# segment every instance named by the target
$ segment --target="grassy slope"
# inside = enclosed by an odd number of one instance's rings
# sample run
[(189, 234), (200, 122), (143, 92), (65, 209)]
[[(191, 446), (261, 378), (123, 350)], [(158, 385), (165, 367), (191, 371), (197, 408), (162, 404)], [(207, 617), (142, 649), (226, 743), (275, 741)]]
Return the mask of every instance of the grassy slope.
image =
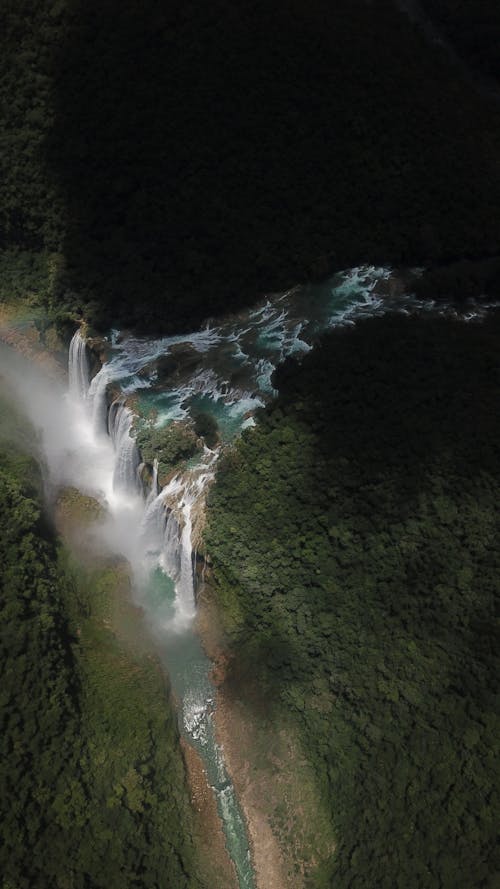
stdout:
[(495, 878), (494, 827), (499, 811), (495, 782), (499, 716), (494, 697), (498, 634), (494, 608), (498, 597), (498, 523), (499, 425), (498, 410), (498, 316), (482, 326), (385, 318), (333, 333), (298, 367), (289, 360), (276, 374), (280, 396), (223, 462), (211, 496), (207, 545), (213, 561), (217, 598), (234, 655), (226, 690), (237, 699), (255, 700), (254, 720), (271, 734), (282, 721), (292, 720), (315, 771), (323, 807), (331, 814), (337, 843), (336, 854), (310, 877), (309, 886), (467, 889), (493, 887)]
[(88, 572), (72, 561), (63, 549), (58, 558), (52, 537), (42, 520), (39, 470), (32, 458), (22, 456), (23, 447), (29, 448), (32, 433), (2, 398), (0, 457), (0, 539), (2, 574), (0, 651), (2, 666), (1, 717), (2, 731), (0, 872), (2, 889), (105, 887), (109, 889), (144, 886), (176, 889), (202, 886), (195, 874), (192, 813), (189, 804), (175, 720), (157, 661), (129, 632), (135, 616), (126, 602), (127, 578), (123, 568), (101, 565)]

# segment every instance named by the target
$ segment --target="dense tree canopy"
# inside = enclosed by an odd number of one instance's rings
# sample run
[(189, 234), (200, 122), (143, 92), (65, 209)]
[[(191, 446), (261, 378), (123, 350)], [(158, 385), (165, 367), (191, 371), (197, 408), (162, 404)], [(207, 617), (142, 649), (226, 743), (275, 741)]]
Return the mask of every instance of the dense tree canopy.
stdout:
[(275, 725), (292, 717), (299, 728), (336, 828), (337, 848), (331, 862), (309, 884), (316, 887), (407, 887), (411, 889), (492, 889), (496, 882), (495, 824), (498, 820), (498, 762), (494, 759), (500, 720), (495, 698), (498, 669), (499, 511), (498, 316), (484, 324), (393, 318), (374, 320), (330, 334), (300, 365), (289, 359), (274, 376), (280, 395), (223, 461), (211, 496), (207, 542), (213, 565), (216, 594), (234, 657), (229, 682), (238, 698), (276, 700)]
[(28, 443), (32, 435), (2, 399), (0, 439), (0, 659), (2, 678), (0, 693), (1, 752), (0, 763), (0, 884), (3, 889), (129, 889), (143, 887), (163, 889), (195, 889), (203, 884), (194, 876), (193, 827), (175, 721), (156, 659), (119, 638), (112, 620), (117, 601), (126, 596), (126, 574), (120, 566), (97, 565), (90, 575), (57, 550), (42, 512), (39, 469), (31, 457), (19, 456), (19, 438)]
[(18, 269), (39, 295), (63, 312), (80, 310), (101, 326), (113, 323), (169, 328), (194, 326), (204, 317), (239, 305), (258, 294), (361, 261), (434, 262), (466, 256), (483, 256), (498, 252), (500, 184), (500, 106), (489, 100), (439, 46), (429, 42), (391, 0), (347, 0), (211, 2), (84, 0), (4, 0), (0, 61), (0, 98), (3, 110), (0, 240), (7, 252), (0, 263), (0, 287), (18, 286)]
[[(458, 53), (472, 69), (484, 75), (492, 81), (490, 88), (493, 89), (495, 80), (500, 87), (500, 56), (499, 52), (500, 36), (500, 7), (496, 0), (440, 0), (422, 0), (422, 5), (440, 31), (443, 37), (448, 40)], [(500, 91), (497, 98), (500, 102)]]

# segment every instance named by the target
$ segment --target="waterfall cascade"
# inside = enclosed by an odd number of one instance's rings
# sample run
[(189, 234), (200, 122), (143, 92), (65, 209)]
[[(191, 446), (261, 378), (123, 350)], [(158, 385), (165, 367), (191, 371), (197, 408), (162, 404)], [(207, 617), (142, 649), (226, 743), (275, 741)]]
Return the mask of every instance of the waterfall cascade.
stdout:
[[(202, 501), (208, 483), (213, 477), (213, 466), (218, 454), (206, 448), (200, 465), (174, 477), (162, 491), (158, 492), (158, 460), (154, 461), (150, 492), (145, 498), (140, 473), (140, 454), (133, 432), (133, 415), (122, 395), (117, 398), (107, 407), (107, 387), (113, 376), (105, 364), (90, 382), (87, 345), (78, 330), (71, 341), (69, 363), (71, 397), (82, 405), (89, 419), (94, 436), (108, 435), (113, 447), (112, 491), (123, 496), (136, 505), (140, 502), (141, 516), (137, 543), (124, 553), (131, 561), (136, 577), (144, 581), (151, 570), (158, 566), (175, 584), (173, 629), (181, 629), (189, 625), (195, 615), (195, 603), (192, 536), (195, 532), (199, 535), (200, 518), (203, 512)], [(136, 522), (137, 510), (133, 510), (130, 517), (131, 522)], [(123, 533), (123, 540), (130, 540), (130, 535)]]
[(155, 499), (158, 494), (158, 468), (159, 466), (157, 458), (154, 458), (153, 465), (153, 473), (151, 481), (150, 491), (148, 495), (147, 502), (147, 506)]
[(75, 398), (83, 399), (86, 397), (89, 386), (89, 366), (87, 348), (86, 342), (82, 336), (80, 330), (77, 330), (71, 341), (69, 351), (69, 381), (70, 391)]
[[(109, 505), (109, 527), (98, 527), (115, 549), (128, 559), (134, 572), (135, 587), (154, 630), (179, 704), (181, 731), (202, 758), (224, 828), (227, 846), (237, 871), (240, 889), (254, 889), (255, 885), (245, 825), (217, 737), (215, 717), (216, 692), (211, 677), (212, 668), (195, 633), (190, 631), (195, 613), (196, 555), (202, 541), (205, 496), (214, 474), (219, 451), (205, 448), (194, 464), (172, 476), (160, 490), (158, 463), (154, 464), (149, 486), (142, 481), (149, 473), (142, 471), (133, 428), (134, 417), (126, 399), (133, 392), (140, 417), (154, 437), (165, 434), (168, 444), (176, 443), (176, 424), (190, 418), (193, 426), (204, 429), (207, 441), (230, 441), (238, 434), (252, 435), (253, 414), (273, 393), (273, 371), (288, 356), (303, 356), (326, 329), (390, 311), (409, 313), (429, 310), (429, 303), (419, 304), (411, 294), (404, 296), (390, 285), (391, 270), (370, 267), (351, 269), (326, 282), (275, 295), (247, 313), (221, 320), (220, 326), (184, 335), (149, 340), (131, 335), (110, 337), (107, 361), (90, 382), (87, 346), (78, 331), (70, 347), (70, 396), (78, 403), (86, 444), (87, 477), (93, 471), (92, 456), (106, 450), (99, 484)], [(120, 394), (108, 406), (111, 383)], [(476, 309), (467, 317), (478, 316)]]
[[(154, 339), (114, 334), (108, 339), (106, 362), (90, 380), (90, 353), (80, 330), (74, 335), (69, 352), (70, 395), (64, 399), (54, 386), (44, 393), (30, 380), (18, 380), (42, 429), (51, 477), (57, 487), (72, 485), (107, 502), (106, 516), (91, 531), (100, 549), (123, 555), (132, 567), (135, 592), (154, 631), (179, 704), (181, 731), (202, 757), (208, 780), (213, 787), (229, 850), (236, 867), (240, 889), (255, 889), (245, 826), (217, 738), (215, 711), (216, 694), (211, 678), (212, 665), (204, 653), (196, 633), (191, 631), (195, 609), (196, 555), (202, 540), (205, 495), (214, 473), (219, 451), (206, 449), (160, 489), (158, 463), (149, 471), (142, 466), (133, 428), (135, 417), (126, 400), (133, 392), (139, 421), (145, 423), (153, 438), (183, 449), (182, 420), (205, 431), (206, 441), (229, 442), (238, 434), (252, 435), (253, 414), (273, 393), (273, 370), (287, 355), (303, 356), (324, 330), (388, 311), (427, 312), (430, 304), (419, 304), (410, 294), (405, 297), (385, 283), (391, 276), (387, 269), (359, 268), (338, 275), (329, 282), (277, 294), (248, 312), (221, 320), (219, 326), (184, 335)], [(480, 311), (473, 308), (469, 318), (477, 317)]]
[(108, 422), (108, 385), (112, 381), (107, 367), (104, 364), (88, 386), (88, 399), (90, 403), (90, 409), (92, 418), (92, 422), (95, 433), (99, 435), (105, 435), (109, 431)]
[(142, 492), (141, 480), (139, 476), (140, 454), (134, 437), (132, 433), (133, 417), (132, 413), (126, 405), (123, 399), (117, 399), (110, 406), (108, 417), (108, 426), (109, 434), (113, 443), (115, 454), (115, 464), (113, 476), (113, 490), (126, 494)]
[[(315, 294), (298, 287), (269, 299), (238, 322), (230, 318), (219, 327), (155, 340), (113, 335), (109, 343), (109, 358), (90, 381), (88, 350), (80, 331), (76, 332), (70, 346), (69, 366), (71, 395), (84, 409), (93, 439), (113, 443), (113, 469), (104, 488), (111, 507), (120, 512), (122, 544), (139, 580), (158, 567), (175, 583), (174, 626), (187, 627), (195, 614), (195, 554), (201, 541), (205, 493), (213, 475), (218, 452), (206, 448), (198, 464), (173, 477), (163, 489), (158, 491), (158, 465), (154, 465), (150, 490), (144, 495), (143, 468), (133, 429), (134, 416), (125, 399), (132, 391), (138, 400), (145, 399), (147, 416), (151, 412), (153, 427), (163, 428), (173, 421), (209, 414), (212, 425), (219, 429), (219, 438), (227, 440), (253, 424), (252, 413), (273, 394), (272, 375), (276, 365), (288, 355), (305, 354), (318, 333), (335, 324), (352, 323), (355, 318), (385, 310), (382, 297), (374, 289), (390, 277), (389, 269), (356, 268), (338, 277)], [(173, 357), (171, 376), (158, 387), (158, 374), (167, 355)], [(111, 383), (121, 392), (108, 406)]]

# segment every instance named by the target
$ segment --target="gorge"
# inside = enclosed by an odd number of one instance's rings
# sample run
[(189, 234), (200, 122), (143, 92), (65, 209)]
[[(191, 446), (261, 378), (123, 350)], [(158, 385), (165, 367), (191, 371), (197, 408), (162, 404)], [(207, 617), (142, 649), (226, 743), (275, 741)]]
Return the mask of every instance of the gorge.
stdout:
[[(99, 502), (104, 512), (83, 533), (93, 549), (124, 558), (130, 567), (133, 601), (142, 611), (166, 670), (176, 700), (181, 734), (202, 758), (208, 783), (214, 791), (228, 849), (241, 889), (256, 886), (244, 817), (224, 761), (224, 751), (216, 733), (217, 690), (210, 679), (213, 666), (205, 653), (195, 624), (197, 591), (203, 584), (206, 557), (204, 535), (206, 495), (215, 477), (220, 454), (230, 450), (234, 437), (255, 425), (254, 413), (275, 395), (273, 371), (287, 356), (305, 356), (325, 330), (352, 326), (361, 319), (387, 315), (457, 317), (454, 307), (418, 301), (411, 293), (405, 294), (405, 275), (388, 269), (361, 268), (342, 273), (323, 285), (300, 288), (268, 298), (260, 307), (194, 333), (152, 340), (114, 331), (107, 338), (86, 342), (84, 329), (75, 331), (69, 347), (69, 392), (28, 375), (14, 360), (3, 355), (2, 371), (40, 434), (47, 467), (46, 493), (53, 498), (61, 487), (73, 486)], [(211, 448), (200, 438), (191, 441), (192, 451), (169, 468), (163, 464), (161, 447), (150, 465), (145, 465), (137, 441), (147, 450), (149, 438), (163, 429), (192, 430), (199, 418), (210, 415)], [(489, 307), (470, 304), (462, 314), (463, 320), (476, 321), (485, 316)], [(253, 858), (258, 861), (261, 852), (253, 842)]]

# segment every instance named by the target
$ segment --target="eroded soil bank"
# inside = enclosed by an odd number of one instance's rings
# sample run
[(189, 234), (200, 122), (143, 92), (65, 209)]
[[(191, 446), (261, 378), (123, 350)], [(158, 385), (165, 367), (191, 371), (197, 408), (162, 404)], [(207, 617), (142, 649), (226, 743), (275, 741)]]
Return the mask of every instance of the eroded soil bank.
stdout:
[(334, 851), (333, 835), (325, 842), (324, 823), (327, 819), (326, 813), (322, 813), (313, 771), (302, 749), (295, 729), (276, 717), (275, 702), (266, 701), (261, 690), (247, 678), (238, 677), (234, 661), (237, 656), (230, 652), (224, 639), (213, 592), (207, 584), (198, 597), (198, 630), (207, 654), (214, 663), (212, 678), (217, 690), (215, 717), (217, 739), (223, 747), (225, 760), (246, 821), (258, 889), (304, 889), (307, 877), (320, 862), (330, 857)]

